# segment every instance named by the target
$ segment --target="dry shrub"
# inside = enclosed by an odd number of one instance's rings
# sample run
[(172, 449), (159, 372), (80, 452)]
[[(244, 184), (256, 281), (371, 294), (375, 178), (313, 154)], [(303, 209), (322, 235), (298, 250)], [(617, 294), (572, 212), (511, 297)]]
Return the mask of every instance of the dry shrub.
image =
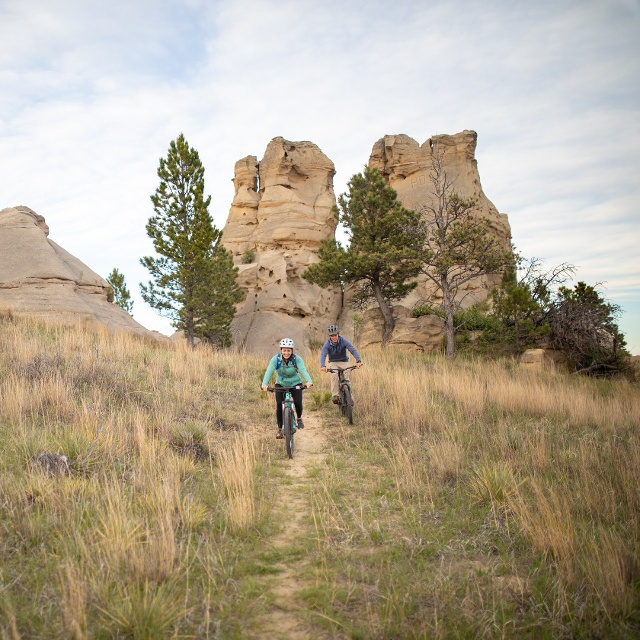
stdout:
[(598, 603), (598, 609), (609, 619), (618, 616), (627, 617), (632, 613), (634, 605), (633, 575), (637, 570), (633, 554), (627, 551), (624, 540), (616, 533), (602, 530), (599, 535), (588, 540), (581, 555), (581, 566), (591, 599)]
[(177, 553), (174, 528), (170, 514), (166, 513), (161, 517), (154, 520), (151, 526), (147, 528), (140, 548), (140, 552), (131, 557), (129, 563), (130, 570), (139, 578), (158, 583), (165, 581), (171, 576), (176, 565)]
[(528, 465), (529, 470), (535, 475), (543, 473), (549, 469), (552, 460), (547, 442), (547, 430), (544, 428), (536, 428), (533, 432), (528, 434), (524, 441), (524, 446), (523, 455), (526, 456), (525, 461)]
[(411, 499), (421, 504), (424, 498), (433, 506), (433, 496), (428, 471), (428, 460), (419, 436), (411, 436), (405, 437), (395, 437), (387, 454), (400, 500)]
[(251, 526), (256, 518), (257, 512), (254, 495), (255, 469), (257, 456), (255, 442), (244, 433), (234, 437), (218, 451), (219, 476), (225, 491), (227, 502), (227, 514), (232, 530), (245, 530)]
[(171, 516), (175, 505), (172, 489), (167, 490), (167, 485), (161, 485), (154, 494), (154, 485), (150, 482), (146, 487), (148, 493), (140, 497), (137, 505), (131, 497), (127, 497), (113, 485), (105, 484), (105, 498), (99, 524), (96, 533), (97, 544), (93, 548), (80, 545), (88, 555), (84, 561), (91, 566), (96, 564), (103, 567), (115, 577), (123, 575), (129, 580), (149, 580), (155, 582), (162, 582), (170, 578), (175, 568), (177, 556), (174, 527)]
[(39, 378), (31, 380), (11, 375), (0, 385), (0, 409), (2, 418), (8, 422), (19, 424), (23, 421), (46, 415), (53, 420), (67, 421), (72, 419), (75, 411), (74, 393), (67, 381), (56, 373), (52, 377)]
[(181, 382), (187, 385), (194, 385), (203, 386), (207, 384), (207, 377), (211, 355), (210, 350), (205, 348), (193, 349), (188, 346), (186, 342), (177, 344), (174, 355), (169, 361), (169, 371), (175, 383)]
[(23, 381), (12, 375), (0, 383), (0, 415), (7, 423), (19, 424), (25, 416), (28, 408), (32, 406), (33, 395), (27, 385)]
[(436, 478), (446, 482), (458, 479), (462, 463), (463, 453), (460, 443), (450, 437), (437, 437), (429, 441), (428, 446), (428, 452), (431, 469)]
[(208, 521), (209, 517), (209, 511), (203, 503), (190, 496), (186, 496), (180, 503), (178, 513), (181, 527), (188, 531), (196, 530)]
[(13, 308), (9, 306), (3, 305), (0, 308), (0, 322), (12, 322), (15, 320), (15, 316)]
[(561, 578), (567, 583), (573, 583), (575, 575), (575, 565), (577, 545), (577, 538), (574, 520), (568, 501), (564, 498), (560, 499), (553, 489), (549, 487), (546, 492), (537, 480), (531, 480), (530, 484), (532, 491), (531, 497), (527, 497), (519, 490), (511, 505), (523, 531), (530, 540), (534, 548), (538, 549), (556, 567)]
[(86, 633), (87, 627), (87, 591), (84, 579), (80, 570), (71, 560), (66, 560), (59, 570), (59, 578), (62, 597), (62, 614), (65, 631), (65, 637), (75, 640), (83, 640), (87, 637)]

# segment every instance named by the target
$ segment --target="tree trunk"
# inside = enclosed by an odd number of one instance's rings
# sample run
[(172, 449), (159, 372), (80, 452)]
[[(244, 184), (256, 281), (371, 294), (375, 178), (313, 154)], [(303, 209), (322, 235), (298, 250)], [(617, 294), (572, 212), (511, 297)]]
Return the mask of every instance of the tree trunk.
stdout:
[(195, 344), (195, 325), (192, 312), (189, 312), (186, 322), (186, 337), (188, 345), (193, 348)]
[(445, 279), (442, 283), (441, 287), (443, 294), (443, 299), (442, 304), (445, 315), (445, 325), (446, 347), (445, 353), (448, 360), (453, 360), (455, 357), (455, 336), (454, 313), (454, 302), (452, 298), (452, 293), (449, 287), (449, 284)]
[(381, 287), (377, 284), (373, 284), (372, 287), (384, 320), (384, 325), (381, 343), (381, 347), (385, 348), (392, 335), (393, 330), (395, 326), (395, 322), (389, 305), (383, 296)]

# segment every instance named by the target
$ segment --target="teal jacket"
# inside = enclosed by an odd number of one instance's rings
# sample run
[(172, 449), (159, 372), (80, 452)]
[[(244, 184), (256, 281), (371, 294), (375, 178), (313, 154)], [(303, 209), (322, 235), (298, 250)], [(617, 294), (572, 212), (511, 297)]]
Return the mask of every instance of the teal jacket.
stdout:
[[(287, 361), (282, 358), (281, 354), (276, 354), (271, 360), (263, 377), (262, 386), (267, 386), (274, 372), (276, 373), (276, 383), (284, 387), (291, 387), (304, 383), (300, 373), (304, 377), (305, 381), (311, 383), (312, 379), (307, 371), (303, 360), (300, 356), (295, 354)], [(281, 359), (281, 366), (276, 370), (279, 356)], [(293, 361), (294, 356), (297, 369)]]

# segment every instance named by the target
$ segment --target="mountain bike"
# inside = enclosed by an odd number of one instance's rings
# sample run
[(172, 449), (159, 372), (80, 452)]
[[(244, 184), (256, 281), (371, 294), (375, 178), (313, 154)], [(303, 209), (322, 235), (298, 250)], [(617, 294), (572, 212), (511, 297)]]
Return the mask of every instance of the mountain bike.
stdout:
[(353, 424), (353, 408), (354, 404), (351, 391), (350, 381), (344, 377), (344, 372), (358, 368), (355, 366), (341, 368), (328, 368), (327, 372), (338, 374), (339, 394), (339, 406), (341, 415), (347, 418), (349, 424)]
[(267, 391), (275, 393), (277, 391), (284, 392), (282, 404), (282, 414), (283, 418), (282, 431), (284, 436), (286, 453), (291, 460), (294, 455), (294, 436), (297, 429), (297, 421), (293, 398), (290, 392), (294, 389), (303, 389), (307, 388), (301, 384), (293, 387), (268, 387)]

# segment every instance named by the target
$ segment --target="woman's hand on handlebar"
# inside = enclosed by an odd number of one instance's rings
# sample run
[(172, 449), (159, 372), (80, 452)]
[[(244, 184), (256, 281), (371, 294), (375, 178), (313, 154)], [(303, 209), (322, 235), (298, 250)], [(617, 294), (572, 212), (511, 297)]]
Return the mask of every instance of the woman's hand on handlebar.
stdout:
[(313, 386), (313, 383), (311, 382), (307, 382), (306, 384), (306, 388), (309, 389)]
[(262, 385), (261, 388), (263, 392), (267, 392), (268, 390), (268, 386), (266, 385)]

